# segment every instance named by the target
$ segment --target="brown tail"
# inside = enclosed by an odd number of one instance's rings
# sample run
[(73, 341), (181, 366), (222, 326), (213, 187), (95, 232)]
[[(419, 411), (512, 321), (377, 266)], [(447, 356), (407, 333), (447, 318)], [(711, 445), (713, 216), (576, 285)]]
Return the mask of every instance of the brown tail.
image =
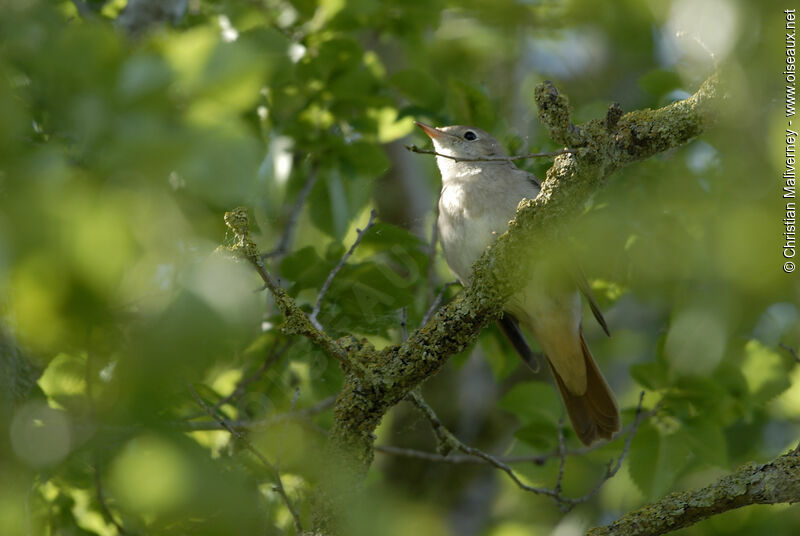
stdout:
[(582, 443), (588, 446), (600, 438), (609, 440), (620, 428), (620, 419), (617, 404), (614, 396), (597, 366), (580, 330), (580, 340), (586, 366), (587, 376), (587, 389), (583, 395), (576, 395), (570, 392), (553, 366), (551, 368), (575, 432)]

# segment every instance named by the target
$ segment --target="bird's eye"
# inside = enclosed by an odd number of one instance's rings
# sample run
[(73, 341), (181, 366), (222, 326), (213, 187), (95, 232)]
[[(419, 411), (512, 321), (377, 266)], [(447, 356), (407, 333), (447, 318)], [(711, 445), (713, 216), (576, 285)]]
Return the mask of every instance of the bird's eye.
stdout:
[(463, 138), (469, 141), (473, 141), (477, 139), (477, 135), (472, 131), (466, 131)]

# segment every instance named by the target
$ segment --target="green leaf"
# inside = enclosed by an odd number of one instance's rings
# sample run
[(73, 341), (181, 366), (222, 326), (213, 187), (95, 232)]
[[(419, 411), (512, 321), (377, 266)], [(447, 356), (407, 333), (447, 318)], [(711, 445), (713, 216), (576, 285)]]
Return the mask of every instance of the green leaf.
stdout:
[(480, 337), (479, 342), (481, 349), (497, 380), (501, 380), (506, 378), (520, 366), (520, 359), (505, 337), (495, 326), (492, 326)]
[(669, 386), (668, 377), (669, 373), (667, 365), (663, 360), (658, 359), (654, 362), (634, 364), (630, 368), (630, 374), (640, 385), (648, 389), (653, 390), (663, 389)]
[(344, 171), (351, 171), (359, 175), (376, 178), (382, 175), (388, 169), (390, 164), (386, 155), (381, 146), (373, 143), (359, 142), (354, 142), (343, 146), (340, 153)]
[(389, 82), (414, 104), (426, 109), (435, 110), (441, 109), (444, 104), (444, 92), (439, 81), (426, 71), (411, 68), (399, 71), (395, 73), (389, 78)]
[(411, 304), (415, 294), (409, 290), (414, 281), (406, 282), (386, 265), (370, 262), (364, 263), (347, 265), (340, 271), (329, 290), (323, 305), (321, 319), (323, 324), (335, 330), (377, 334), (385, 334), (388, 329), (399, 325), (399, 309)]
[(718, 420), (705, 417), (696, 417), (688, 421), (685, 426), (685, 434), (689, 445), (694, 455), (701, 461), (709, 465), (726, 468), (728, 463), (727, 446), (725, 436)]
[(448, 86), (448, 108), (455, 123), (491, 128), (495, 121), (494, 110), (486, 94), (481, 90), (471, 86), (459, 80), (451, 80)]
[(639, 86), (646, 91), (656, 96), (661, 96), (673, 90), (681, 87), (682, 81), (679, 75), (674, 71), (662, 69), (655, 69), (648, 72), (639, 78)]
[(312, 223), (322, 232), (338, 240), (342, 240), (349, 226), (351, 219), (358, 214), (368, 201), (372, 191), (372, 186), (371, 182), (346, 174), (337, 165), (326, 171), (320, 170), (321, 175), (308, 198), (309, 208)]
[(748, 396), (748, 384), (740, 366), (728, 361), (723, 361), (719, 367), (714, 371), (714, 381), (719, 385), (726, 389), (731, 396), (736, 399), (742, 399)]
[(75, 396), (85, 395), (86, 389), (87, 360), (86, 355), (77, 356), (65, 353), (61, 353), (51, 360), (38, 382), (43, 391), (48, 397)]
[(654, 425), (649, 421), (645, 421), (640, 426), (632, 442), (628, 465), (631, 478), (643, 494), (649, 500), (659, 497), (668, 491), (689, 461), (690, 451), (685, 433), (664, 431)]
[(528, 423), (515, 432), (514, 436), (539, 452), (546, 452), (554, 450), (558, 444), (558, 427), (557, 422), (553, 422), (550, 418), (544, 415), (537, 415), (530, 419)]
[(366, 249), (370, 251), (379, 251), (389, 249), (393, 246), (400, 246), (409, 249), (414, 249), (428, 246), (421, 239), (404, 228), (384, 222), (376, 222), (364, 235), (358, 249), (363, 252)]
[(280, 264), (280, 271), (281, 277), (294, 282), (289, 291), (292, 296), (296, 296), (300, 291), (309, 288), (315, 288), (321, 286), (334, 264), (330, 262), (326, 262), (321, 259), (313, 246), (307, 246), (289, 255), (282, 260)]
[(362, 62), (363, 50), (355, 39), (339, 37), (322, 42), (315, 50), (311, 49), (298, 65), (298, 74), (301, 79), (309, 82), (315, 79), (325, 82), (346, 72), (350, 72)]
[(752, 401), (757, 405), (764, 404), (790, 387), (791, 383), (788, 376), (790, 366), (785, 358), (756, 340), (749, 340), (745, 346), (745, 354), (742, 372), (747, 382)]
[(563, 412), (562, 406), (553, 386), (542, 382), (524, 382), (514, 386), (498, 403), (499, 407), (512, 413), (525, 423), (532, 422), (538, 422), (543, 416), (553, 423), (557, 423)]
[(670, 391), (663, 398), (665, 404), (678, 418), (685, 419), (700, 413), (707, 417), (714, 416), (722, 417), (726, 412), (731, 402), (730, 397), (725, 388), (712, 378), (702, 377), (684, 377), (678, 379)]

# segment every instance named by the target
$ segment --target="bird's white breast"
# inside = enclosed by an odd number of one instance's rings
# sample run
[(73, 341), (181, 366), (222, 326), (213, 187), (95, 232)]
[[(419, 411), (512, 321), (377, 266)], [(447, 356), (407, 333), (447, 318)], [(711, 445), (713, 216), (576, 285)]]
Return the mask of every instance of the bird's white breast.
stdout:
[(463, 283), (467, 281), (473, 264), (495, 238), (506, 230), (509, 221), (514, 215), (519, 198), (510, 204), (492, 195), (482, 183), (477, 175), (473, 180), (452, 180), (447, 182), (443, 188), (440, 199), (438, 224), (441, 244), (448, 264)]

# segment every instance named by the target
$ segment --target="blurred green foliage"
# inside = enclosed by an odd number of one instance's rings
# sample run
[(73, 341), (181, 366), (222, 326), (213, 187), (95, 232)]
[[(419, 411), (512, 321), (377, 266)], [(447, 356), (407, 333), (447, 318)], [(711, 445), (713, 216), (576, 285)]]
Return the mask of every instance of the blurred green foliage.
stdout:
[[(691, 144), (619, 172), (576, 223), (571, 236), (613, 330), (609, 340), (587, 321), (588, 338), (630, 421), (641, 388), (648, 408), (660, 408), (638, 431), (623, 469), (593, 500), (564, 517), (548, 500), (527, 494), (486, 467), (445, 465), (378, 455), (366, 484), (371, 494), (352, 515), (353, 534), (486, 535), (575, 534), (673, 490), (707, 484), (745, 461), (770, 459), (800, 439), (800, 370), (789, 349), (800, 347), (799, 280), (781, 271), (782, 209), (778, 178), (782, 171), (782, 11), (756, 3), (629, 0), (604, 7), (585, 0), (530, 1), (373, 0), (190, 0), (178, 25), (162, 24), (130, 37), (113, 22), (126, 2), (90, 0), (82, 17), (70, 1), (3, 0), (0, 21), (0, 279), (3, 325), (0, 335), (0, 534), (117, 534), (121, 525), (130, 534), (293, 534), (291, 516), (273, 487), (272, 475), (214, 423), (192, 399), (192, 389), (231, 419), (251, 422), (248, 439), (276, 465), (306, 527), (311, 517), (310, 495), (326, 465), (321, 453), (332, 418), (328, 402), (343, 382), (340, 369), (306, 340), (289, 340), (279, 332), (280, 317), (250, 269), (213, 253), (227, 239), (221, 214), (240, 204), (256, 213), (256, 238), (267, 253), (296, 222), (289, 250), (266, 260), (292, 297), (310, 311), (326, 278), (366, 222), (371, 207), (392, 216), (371, 228), (328, 292), (318, 318), (332, 336), (368, 336), (377, 347), (400, 340), (404, 310), (409, 331), (419, 324), (439, 288), (452, 278), (442, 260), (428, 254), (438, 176), (431, 158), (405, 153), (397, 140), (424, 144), (412, 121), (473, 124), (492, 132), (516, 153), (554, 147), (536, 121), (531, 88), (550, 77), (574, 104), (576, 121), (601, 117), (609, 101), (619, 101), (625, 110), (660, 106), (691, 93), (714, 66), (690, 38), (674, 39), (671, 26), (695, 10), (713, 32), (705, 37), (728, 74), (719, 125)], [(503, 455), (543, 454), (555, 449), (562, 410), (554, 390), (524, 368), (496, 330), (488, 329), (477, 346), (428, 383), (425, 393), (447, 424), (466, 442)], [(796, 534), (800, 527), (798, 507), (747, 507), (684, 530), (681, 534)], [(580, 495), (592, 488), (622, 447), (621, 440), (567, 461), (564, 484), (567, 494)], [(428, 425), (402, 405), (386, 416), (378, 442), (433, 450)], [(553, 485), (558, 465), (553, 461), (516, 466), (532, 485)], [(549, 162), (524, 162), (542, 176)], [(291, 207), (308, 193), (295, 223)]]

